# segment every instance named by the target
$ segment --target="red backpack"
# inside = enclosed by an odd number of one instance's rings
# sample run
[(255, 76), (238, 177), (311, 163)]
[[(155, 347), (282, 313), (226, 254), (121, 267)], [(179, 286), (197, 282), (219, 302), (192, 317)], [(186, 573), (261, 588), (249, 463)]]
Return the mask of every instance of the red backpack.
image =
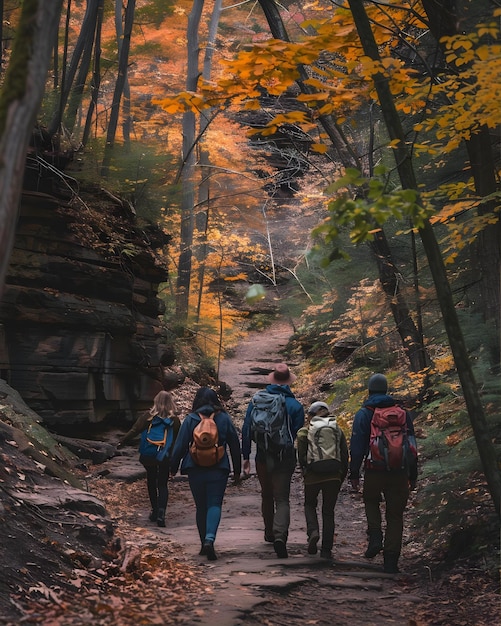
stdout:
[(214, 413), (208, 417), (200, 413), (199, 416), (201, 421), (196, 425), (193, 431), (193, 441), (190, 447), (190, 453), (195, 463), (200, 466), (209, 467), (218, 463), (222, 458), (224, 454), (224, 446), (220, 446), (218, 440), (218, 431), (217, 426), (214, 420)]
[(417, 461), (417, 449), (414, 436), (408, 434), (407, 423), (407, 412), (401, 407), (395, 405), (388, 407), (365, 407), (374, 412), (371, 421), (369, 451), (366, 461), (366, 467), (370, 469), (389, 470), (387, 471), (409, 469), (410, 465)]

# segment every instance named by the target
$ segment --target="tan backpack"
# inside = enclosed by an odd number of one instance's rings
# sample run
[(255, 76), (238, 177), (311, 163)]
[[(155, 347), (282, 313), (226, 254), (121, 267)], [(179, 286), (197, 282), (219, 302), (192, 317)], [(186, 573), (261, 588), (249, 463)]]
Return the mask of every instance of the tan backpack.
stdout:
[(220, 446), (218, 440), (218, 433), (217, 426), (214, 420), (214, 412), (209, 417), (199, 413), (200, 421), (193, 430), (193, 441), (190, 447), (190, 453), (195, 463), (200, 466), (209, 467), (217, 464), (222, 458), (224, 454), (224, 446)]

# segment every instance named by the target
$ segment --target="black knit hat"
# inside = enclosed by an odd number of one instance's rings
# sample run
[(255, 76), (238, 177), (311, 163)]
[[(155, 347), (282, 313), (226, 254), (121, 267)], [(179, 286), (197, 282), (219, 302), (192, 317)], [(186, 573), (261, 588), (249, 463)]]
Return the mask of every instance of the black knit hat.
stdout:
[(382, 374), (377, 373), (372, 375), (369, 379), (368, 383), (368, 387), (369, 393), (374, 393), (378, 392), (381, 393), (387, 393), (388, 385), (387, 378)]

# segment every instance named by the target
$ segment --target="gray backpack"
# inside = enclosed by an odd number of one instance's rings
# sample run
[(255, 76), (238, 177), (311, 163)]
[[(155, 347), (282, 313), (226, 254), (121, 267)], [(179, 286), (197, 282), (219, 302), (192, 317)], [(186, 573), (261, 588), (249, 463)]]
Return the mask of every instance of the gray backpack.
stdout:
[(342, 432), (336, 421), (336, 418), (332, 416), (315, 416), (311, 419), (308, 431), (307, 466), (308, 470), (318, 473), (337, 473), (342, 469), (341, 446)]
[(252, 406), (251, 411), (251, 422), (250, 427), (251, 433), (251, 437), (256, 443), (259, 448), (273, 455), (280, 455), (284, 450), (293, 448), (293, 439), (290, 427), (290, 422), (286, 407), (285, 398), (283, 394), (273, 394), (263, 390), (256, 392), (251, 401)]

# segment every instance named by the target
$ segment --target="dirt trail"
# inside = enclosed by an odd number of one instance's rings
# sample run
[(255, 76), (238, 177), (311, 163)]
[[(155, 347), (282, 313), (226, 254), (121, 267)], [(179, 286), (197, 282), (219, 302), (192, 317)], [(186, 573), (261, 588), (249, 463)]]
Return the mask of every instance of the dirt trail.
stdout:
[(280, 354), (285, 347), (293, 331), (292, 325), (285, 322), (277, 322), (270, 328), (257, 332), (250, 333), (245, 340), (239, 343), (234, 352), (233, 356), (222, 361), (219, 372), (219, 378), (231, 387), (233, 391), (230, 404), (233, 409), (233, 416), (237, 423), (244, 413), (248, 402), (252, 394), (255, 390), (246, 383), (266, 384), (266, 376), (256, 372), (253, 368), (272, 368), (275, 362), (282, 361), (284, 357)]
[[(264, 542), (264, 531), (260, 511), (259, 484), (252, 465), (251, 476), (237, 486), (229, 485), (224, 502), (222, 519), (216, 542), (217, 561), (211, 562), (198, 555), (199, 543), (195, 522), (194, 508), (186, 479), (178, 476), (171, 483), (166, 529), (158, 529), (147, 522), (147, 508), (131, 510), (131, 523), (145, 528), (141, 541), (149, 542), (153, 534), (173, 542), (176, 552), (180, 551), (195, 568), (196, 576), (202, 576), (211, 592), (190, 609), (175, 616), (175, 623), (224, 626), (280, 624), (291, 626), (309, 624), (328, 626), (341, 623), (347, 626), (364, 625), (412, 624), (413, 608), (419, 599), (414, 590), (416, 575), (403, 565), (403, 574), (396, 576), (382, 574), (382, 557), (376, 557), (371, 563), (361, 557), (366, 543), (363, 510), (360, 495), (351, 493), (347, 484), (343, 486), (338, 502), (336, 516), (337, 532), (334, 551), (335, 559), (333, 564), (307, 554), (306, 531), (303, 510), (302, 479), (298, 471), (294, 476), (291, 497), (291, 521), (288, 545), (289, 559), (277, 559), (272, 546)], [(284, 359), (280, 354), (293, 330), (288, 324), (279, 324), (268, 330), (252, 334), (240, 344), (232, 358), (222, 364), (220, 378), (233, 388), (232, 402), (235, 408), (235, 422), (239, 424), (253, 389), (245, 385), (249, 380), (265, 383), (265, 375), (250, 375), (253, 367), (266, 367)], [(135, 450), (130, 461), (137, 463)], [(109, 480), (114, 476), (111, 463)], [(123, 469), (125, 459), (121, 456), (120, 463)]]
[[(183, 563), (187, 573), (187, 602), (181, 605), (165, 606), (158, 611), (158, 621), (141, 623), (183, 624), (203, 626), (302, 626), (309, 624), (320, 626), (385, 626), (391, 624), (402, 626), (479, 626), (493, 622), (463, 604), (460, 597), (448, 597), (432, 579), (434, 572), (417, 558), (419, 546), (410, 540), (408, 527), (405, 532), (400, 575), (383, 574), (381, 554), (370, 561), (362, 557), (366, 545), (365, 520), (361, 495), (351, 492), (348, 483), (343, 484), (336, 509), (336, 536), (332, 563), (307, 554), (302, 482), (299, 472), (294, 474), (291, 492), (291, 521), (288, 545), (289, 559), (277, 559), (271, 545), (264, 542), (264, 530), (260, 512), (259, 484), (252, 465), (251, 476), (237, 486), (230, 484), (226, 492), (221, 523), (215, 544), (218, 561), (210, 562), (198, 555), (199, 541), (195, 523), (195, 511), (187, 480), (179, 475), (171, 482), (166, 528), (161, 529), (148, 522), (144, 480), (138, 481), (127, 486), (127, 510), (120, 520), (121, 532), (134, 533), (133, 543), (138, 546), (157, 545), (169, 558)], [(231, 410), (239, 426), (253, 389), (246, 385), (249, 380), (265, 383), (265, 376), (250, 376), (253, 367), (265, 367), (283, 359), (280, 353), (293, 329), (282, 323), (266, 331), (251, 334), (222, 365), (220, 378), (232, 387)], [(131, 448), (129, 458), (120, 457), (109, 462), (105, 487), (137, 470), (137, 453)], [(204, 593), (193, 595), (193, 580)], [(412, 499), (407, 514), (412, 515)]]

